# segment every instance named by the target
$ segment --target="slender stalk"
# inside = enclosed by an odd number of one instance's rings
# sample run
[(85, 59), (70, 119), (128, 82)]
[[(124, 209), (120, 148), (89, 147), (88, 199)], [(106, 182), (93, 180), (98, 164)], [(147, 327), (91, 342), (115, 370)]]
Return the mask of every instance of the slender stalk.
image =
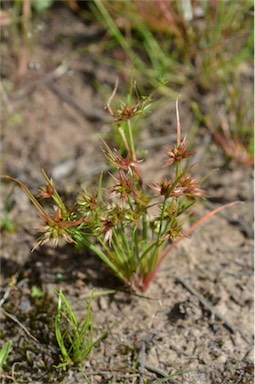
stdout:
[(47, 183), (53, 187), (54, 189), (54, 193), (53, 197), (52, 197), (55, 202), (61, 210), (64, 213), (68, 212), (67, 211), (66, 207), (57, 191), (54, 187), (53, 184), (52, 179), (51, 181), (42, 167), (41, 169), (42, 173)]
[(177, 97), (176, 104), (176, 111), (177, 127), (177, 147), (180, 146), (181, 142), (181, 128), (179, 114), (178, 103), (178, 99)]
[(119, 80), (120, 79), (116, 78), (114, 89), (112, 93), (112, 94), (108, 100), (107, 104), (106, 106), (111, 115), (114, 116), (114, 114), (112, 110), (110, 104), (111, 106), (111, 102), (115, 96), (115, 94), (116, 94), (119, 82)]
[(131, 153), (131, 155), (132, 159), (136, 161), (137, 159), (136, 160), (136, 155), (134, 145), (132, 129), (130, 120), (128, 120), (128, 130), (129, 142)]
[[(128, 261), (132, 260), (132, 249), (130, 248), (123, 223), (121, 223), (121, 227), (119, 233), (121, 236), (122, 240), (122, 244), (123, 244), (127, 254), (127, 259)], [(123, 253), (123, 250), (122, 251)]]
[(146, 214), (143, 214), (142, 217), (142, 234), (143, 242), (143, 246), (147, 247), (148, 241), (148, 229), (147, 218)]
[(133, 213), (134, 209), (132, 204), (132, 200), (129, 194), (127, 197), (127, 199), (128, 203), (131, 210)]
[(150, 267), (149, 266), (150, 272), (151, 272), (157, 263), (158, 255), (159, 255), (160, 243), (160, 238), (162, 234), (162, 230), (164, 217), (166, 206), (167, 201), (166, 198), (165, 198), (162, 206), (160, 220), (159, 228), (157, 238), (154, 251), (153, 250), (153, 254), (149, 261)]
[[(137, 229), (137, 225), (135, 225), (132, 234), (132, 241), (131, 252), (133, 252), (133, 257), (134, 261), (133, 266), (135, 267), (139, 264), (138, 259), (139, 261), (139, 241)], [(133, 269), (136, 270), (136, 269), (137, 268)]]
[(105, 262), (108, 267), (112, 269), (115, 274), (123, 281), (127, 283), (128, 283), (126, 278), (125, 276), (120, 269), (117, 268), (115, 264), (111, 262), (109, 258), (105, 253), (101, 251), (99, 247), (95, 245), (86, 238), (84, 238), (83, 241), (86, 246), (92, 251), (96, 253), (101, 259), (104, 263)]
[(176, 164), (175, 174), (175, 178), (178, 179), (181, 173), (180, 161), (177, 161)]
[(10, 180), (18, 184), (25, 192), (31, 201), (42, 215), (43, 217), (47, 218), (49, 222), (52, 222), (52, 220), (43, 207), (37, 200), (26, 186), (25, 184), (24, 184), (19, 180), (10, 176), (2, 176), (3, 180), (4, 179)]
[(175, 199), (173, 198), (171, 207), (171, 209), (175, 201), (175, 207), (173, 215), (170, 219), (171, 220), (167, 220), (166, 224), (163, 230), (163, 233), (167, 233), (168, 229), (169, 230), (176, 219), (178, 214), (178, 210), (179, 200), (175, 198)]
[(31, 26), (31, 7), (30, 0), (23, 0), (22, 5), (22, 28), (23, 36), (26, 48), (27, 46), (28, 48), (30, 44)]
[(98, 184), (97, 193), (97, 197), (98, 201), (101, 201), (102, 199), (102, 184), (103, 176), (103, 172), (101, 172), (100, 175)]
[(163, 202), (161, 213), (160, 222), (158, 237), (158, 241), (160, 237), (161, 236), (163, 223), (165, 213), (166, 205), (167, 202), (166, 197)]

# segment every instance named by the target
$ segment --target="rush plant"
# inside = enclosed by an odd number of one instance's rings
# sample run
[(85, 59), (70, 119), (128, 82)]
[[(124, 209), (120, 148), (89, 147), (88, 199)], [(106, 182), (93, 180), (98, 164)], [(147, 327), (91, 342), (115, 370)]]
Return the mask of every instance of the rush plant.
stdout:
[(91, 192), (86, 189), (79, 195), (74, 209), (69, 210), (56, 190), (53, 180), (42, 170), (46, 183), (40, 190), (39, 199), (51, 199), (53, 203), (53, 214), (49, 215), (43, 206), (21, 181), (8, 177), (19, 184), (27, 194), (40, 213), (44, 224), (37, 229), (43, 234), (37, 241), (33, 249), (51, 240), (56, 246), (60, 238), (79, 247), (85, 247), (97, 255), (109, 268), (115, 275), (127, 285), (144, 292), (155, 277), (157, 269), (171, 248), (205, 220), (224, 207), (219, 208), (209, 213), (192, 226), (185, 234), (183, 230), (183, 225), (186, 219), (191, 216), (192, 212), (190, 208), (199, 200), (205, 198), (206, 194), (200, 185), (200, 181), (195, 180), (191, 174), (191, 169), (186, 165), (186, 161), (193, 153), (187, 150), (187, 138), (182, 136), (178, 108), (178, 101), (176, 102), (177, 132), (176, 144), (173, 146), (165, 145), (165, 158), (163, 166), (167, 168), (167, 175), (160, 180), (155, 180), (145, 185), (140, 169), (141, 159), (137, 158), (132, 128), (136, 118), (147, 112), (151, 102), (151, 98), (140, 98), (133, 104), (132, 99), (132, 86), (126, 103), (121, 102), (120, 107), (114, 110), (110, 107), (117, 88), (117, 84), (107, 106), (122, 139), (125, 151), (120, 153), (117, 149), (111, 149), (106, 142), (102, 140), (102, 150), (112, 169), (108, 176), (107, 188), (103, 187), (103, 180), (100, 176), (97, 191)]

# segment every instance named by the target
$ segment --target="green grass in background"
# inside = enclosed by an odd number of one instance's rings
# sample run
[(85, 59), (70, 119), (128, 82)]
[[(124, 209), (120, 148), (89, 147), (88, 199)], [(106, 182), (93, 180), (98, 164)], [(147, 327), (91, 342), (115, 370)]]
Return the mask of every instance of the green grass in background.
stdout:
[[(252, 67), (253, 59), (253, 1), (199, 1), (193, 6), (190, 1), (123, 1), (125, 2), (96, 0), (90, 3), (91, 9), (97, 19), (104, 27), (106, 32), (100, 45), (101, 49), (98, 59), (126, 74), (134, 64), (134, 75), (137, 79), (141, 88), (151, 92), (156, 88), (158, 93), (164, 101), (175, 98), (189, 87), (193, 90), (193, 99), (189, 102), (196, 102), (199, 106), (203, 122), (208, 129), (218, 137), (218, 143), (229, 157), (234, 157), (244, 163), (251, 163), (254, 138), (253, 133), (253, 103), (253, 87), (246, 75)], [(215, 108), (204, 102), (204, 96), (211, 94), (219, 94), (219, 103), (215, 102)], [(246, 87), (246, 99), (243, 95), (243, 87)], [(121, 59), (116, 59), (116, 50)], [(195, 120), (198, 114), (194, 114)]]

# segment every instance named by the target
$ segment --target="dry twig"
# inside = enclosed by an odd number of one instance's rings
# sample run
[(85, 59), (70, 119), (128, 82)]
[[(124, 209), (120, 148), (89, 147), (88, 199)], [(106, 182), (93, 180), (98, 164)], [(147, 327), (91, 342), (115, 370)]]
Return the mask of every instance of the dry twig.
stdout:
[(27, 334), (29, 336), (35, 341), (38, 343), (39, 343), (38, 339), (32, 335), (24, 325), (14, 316), (6, 311), (2, 308), (1, 309), (1, 310), (3, 313), (5, 315), (18, 324)]
[(231, 325), (229, 321), (222, 315), (216, 312), (213, 306), (195, 289), (188, 283), (184, 280), (182, 278), (178, 277), (175, 276), (175, 280), (179, 283), (190, 292), (190, 293), (196, 297), (206, 310), (207, 310), (212, 314), (219, 320), (222, 321), (222, 322), (226, 329), (228, 329), (233, 335), (236, 331), (235, 328)]
[(77, 110), (84, 116), (89, 119), (94, 120), (100, 120), (104, 119), (108, 116), (107, 115), (99, 109), (97, 109), (91, 106), (86, 105), (81, 103), (68, 93), (64, 90), (57, 84), (52, 81), (48, 80), (44, 82), (49, 89), (61, 99), (65, 102), (70, 105)]

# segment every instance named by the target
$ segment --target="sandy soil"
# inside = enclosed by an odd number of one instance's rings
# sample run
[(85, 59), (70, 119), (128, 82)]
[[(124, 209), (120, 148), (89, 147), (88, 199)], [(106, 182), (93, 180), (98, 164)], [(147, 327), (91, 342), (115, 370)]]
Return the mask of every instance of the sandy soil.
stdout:
[[(109, 334), (82, 365), (91, 383), (148, 383), (176, 372), (182, 372), (166, 382), (184, 384), (253, 384), (253, 207), (252, 170), (246, 166), (227, 161), (220, 148), (208, 139), (208, 134), (203, 127), (192, 139), (196, 158), (194, 170), (196, 177), (204, 176), (214, 169), (219, 168), (205, 182), (204, 186), (211, 198), (197, 209), (197, 214), (201, 215), (223, 203), (242, 201), (209, 220), (188, 239), (183, 240), (168, 256), (154, 281), (145, 295), (130, 294), (109, 272), (95, 256), (84, 251), (76, 251), (67, 244), (55, 249), (49, 245), (30, 253), (36, 237), (37, 214), (22, 190), (9, 184), (2, 184), (2, 206), (9, 199), (9, 216), (14, 225), (14, 232), (2, 231), (1, 296), (6, 295), (1, 314), (2, 327), (0, 333), (2, 341), (12, 340), (12, 350), (4, 373), (1, 377), (2, 383), (12, 383), (14, 377), (17, 383), (85, 383), (84, 376), (77, 367), (56, 370), (51, 367), (59, 362), (59, 353), (54, 334), (54, 319), (57, 303), (56, 290), (62, 289), (72, 304), (73, 310), (81, 319), (86, 309), (85, 302), (92, 288), (110, 293), (94, 298), (93, 305), (96, 337), (109, 328)], [(104, 106), (106, 101), (95, 88), (95, 81), (112, 88), (117, 74), (103, 63), (95, 64), (93, 53), (68, 61), (72, 47), (70, 42), (80, 35), (85, 37), (89, 27), (65, 9), (58, 9), (58, 17), (53, 11), (47, 23), (42, 22), (43, 33), (39, 33), (30, 60), (38, 69), (31, 64), (23, 79), (9, 94), (9, 106), (15, 114), (16, 120), (7, 113), (3, 114), (2, 139), (2, 173), (21, 179), (35, 194), (42, 182), (40, 163), (52, 175), (60, 192), (73, 202), (81, 185), (93, 186), (104, 163), (99, 144), (99, 137), (109, 134), (111, 127)], [(166, 170), (161, 168), (162, 144), (173, 142), (175, 129), (174, 99), (146, 118), (138, 143), (146, 159), (143, 169), (145, 180), (154, 178)], [(11, 89), (15, 71), (15, 63), (5, 45), (2, 73), (4, 86)], [(180, 107), (183, 131), (188, 133), (192, 123), (188, 103), (193, 94), (184, 88), (185, 100)], [(32, 287), (39, 287), (43, 293), (40, 297), (31, 297)]]

